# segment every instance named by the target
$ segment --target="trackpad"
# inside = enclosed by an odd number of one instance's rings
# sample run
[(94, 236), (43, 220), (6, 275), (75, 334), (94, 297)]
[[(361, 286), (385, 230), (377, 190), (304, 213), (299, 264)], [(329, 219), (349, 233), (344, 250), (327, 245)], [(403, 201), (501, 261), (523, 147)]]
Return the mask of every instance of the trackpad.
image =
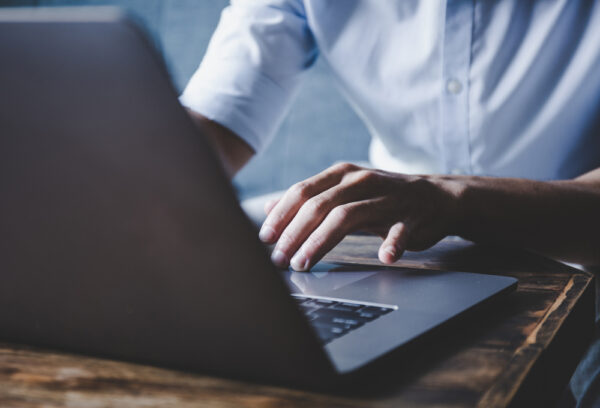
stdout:
[(308, 272), (297, 272), (290, 269), (283, 272), (285, 280), (289, 287), (292, 293), (296, 293), (308, 295), (324, 295), (338, 290), (372, 276), (378, 273), (375, 271), (365, 271), (365, 265), (360, 267), (322, 263), (319, 263)]

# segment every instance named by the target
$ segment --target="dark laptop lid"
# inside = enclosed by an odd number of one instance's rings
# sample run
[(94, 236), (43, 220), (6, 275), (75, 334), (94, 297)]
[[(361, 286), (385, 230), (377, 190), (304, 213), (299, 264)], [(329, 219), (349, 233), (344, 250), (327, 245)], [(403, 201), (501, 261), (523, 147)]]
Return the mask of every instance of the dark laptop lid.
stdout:
[(115, 11), (0, 10), (0, 232), (0, 336), (6, 339), (274, 382), (319, 383), (334, 373), (329, 362), (275, 271), (252, 226), (240, 210), (231, 187), (204, 138), (198, 133), (178, 101), (162, 63), (140, 31)]

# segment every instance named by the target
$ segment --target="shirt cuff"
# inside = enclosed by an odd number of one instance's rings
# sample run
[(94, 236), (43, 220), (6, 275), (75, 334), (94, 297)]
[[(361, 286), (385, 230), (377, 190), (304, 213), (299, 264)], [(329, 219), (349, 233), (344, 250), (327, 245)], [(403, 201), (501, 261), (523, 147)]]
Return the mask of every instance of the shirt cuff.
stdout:
[(208, 64), (203, 63), (193, 76), (180, 97), (180, 102), (186, 107), (228, 128), (245, 141), (258, 153), (269, 143), (288, 110), (293, 97), (294, 87), (284, 88), (259, 71), (245, 64), (228, 60), (226, 64), (221, 62), (214, 69)]

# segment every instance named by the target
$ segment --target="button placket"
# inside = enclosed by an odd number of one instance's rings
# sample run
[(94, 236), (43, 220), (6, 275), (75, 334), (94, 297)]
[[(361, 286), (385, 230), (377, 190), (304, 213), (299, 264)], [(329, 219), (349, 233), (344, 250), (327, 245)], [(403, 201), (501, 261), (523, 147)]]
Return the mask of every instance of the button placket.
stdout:
[(441, 146), (443, 150), (444, 165), (446, 173), (459, 174), (467, 174), (471, 173), (470, 158), (469, 125), (468, 111), (468, 80), (470, 64), (471, 38), (473, 11), (472, 1), (460, 0), (448, 0), (446, 9), (443, 51), (443, 68), (442, 72), (444, 88), (441, 98)]

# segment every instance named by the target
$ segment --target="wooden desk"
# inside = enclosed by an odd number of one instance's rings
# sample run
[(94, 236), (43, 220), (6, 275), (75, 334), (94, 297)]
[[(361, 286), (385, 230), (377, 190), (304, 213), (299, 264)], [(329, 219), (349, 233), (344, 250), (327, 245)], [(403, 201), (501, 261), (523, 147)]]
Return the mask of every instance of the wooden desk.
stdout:
[[(456, 341), (446, 338), (440, 339), (440, 343), (449, 343), (445, 351), (423, 370), (407, 377), (396, 387), (381, 394), (361, 397), (343, 397), (246, 383), (134, 364), (55, 352), (17, 345), (0, 344), (0, 407), (54, 407), (71, 406), (94, 407), (116, 406), (121, 407), (237, 407), (241, 406), (262, 407), (296, 407), (435, 406), (545, 406), (559, 397), (593, 333), (594, 297), (591, 275), (531, 254), (479, 247), (455, 240), (446, 240), (425, 252), (408, 254), (397, 264), (411, 267), (497, 273), (520, 278), (519, 288), (506, 303), (505, 309)], [(328, 256), (329, 260), (375, 264), (379, 240), (371, 237), (349, 237)]]

